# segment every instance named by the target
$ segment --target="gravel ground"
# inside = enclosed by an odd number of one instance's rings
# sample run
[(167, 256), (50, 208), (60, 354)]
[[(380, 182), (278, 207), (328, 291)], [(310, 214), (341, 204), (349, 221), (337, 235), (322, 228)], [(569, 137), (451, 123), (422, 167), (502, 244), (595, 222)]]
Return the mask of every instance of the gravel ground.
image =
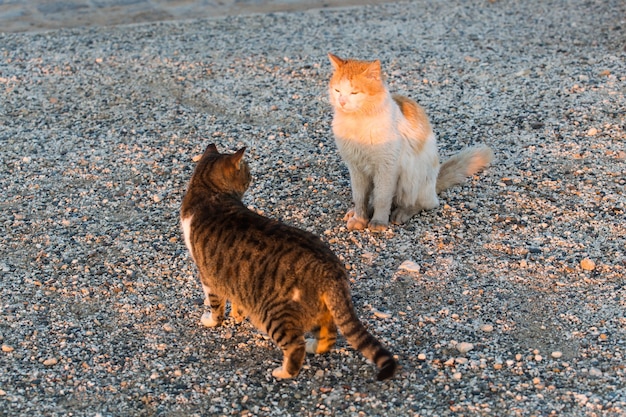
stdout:
[[(486, 416), (621, 416), (626, 414), (626, 244), (625, 208), (626, 158), (626, 7), (623, 1), (420, 1), (286, 14), (265, 14), (183, 22), (0, 35), (0, 208), (3, 232), (0, 238), (0, 415), (179, 416), (207, 415)], [(397, 355), (402, 366), (395, 380), (376, 383), (374, 368), (340, 338), (336, 352), (308, 359), (298, 379), (276, 382), (269, 373), (280, 361), (280, 352), (248, 323), (209, 330), (200, 326), (202, 291), (178, 229), (178, 209), (196, 157), (210, 141), (227, 150), (248, 145), (254, 180), (245, 202), (267, 215), (320, 234), (349, 267), (355, 303), (362, 319)], [(337, 154), (330, 128), (331, 110), (326, 95), (329, 49), (342, 56), (381, 59), (392, 90), (415, 98), (428, 108), (443, 158), (472, 143), (486, 143), (494, 148), (497, 160), (491, 169), (440, 196), (443, 205), (381, 235), (347, 231), (341, 218), (351, 203), (347, 169)]]

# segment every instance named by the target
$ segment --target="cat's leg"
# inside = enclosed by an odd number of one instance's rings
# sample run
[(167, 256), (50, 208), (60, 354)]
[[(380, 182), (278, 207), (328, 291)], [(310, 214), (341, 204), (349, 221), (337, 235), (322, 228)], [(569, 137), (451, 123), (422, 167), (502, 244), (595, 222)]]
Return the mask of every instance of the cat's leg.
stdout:
[(284, 336), (281, 340), (288, 340), (288, 342), (279, 343), (275, 338), (274, 340), (281, 349), (283, 353), (283, 361), (282, 366), (274, 369), (272, 375), (276, 378), (281, 379), (292, 378), (298, 375), (303, 364), (306, 353), (306, 344), (303, 333), (296, 331), (297, 332)]
[(328, 352), (335, 345), (337, 336), (337, 329), (332, 316), (328, 310), (322, 317), (318, 325), (312, 331), (314, 338), (306, 340), (306, 353), (321, 354)]
[(303, 364), (306, 353), (305, 347), (304, 330), (302, 324), (302, 311), (299, 306), (286, 303), (267, 318), (266, 325), (268, 334), (276, 344), (283, 351), (283, 361), (282, 366), (273, 370), (272, 375), (278, 379), (292, 378), (298, 375)]
[(281, 379), (292, 378), (298, 375), (303, 364), (306, 352), (304, 336), (300, 335), (297, 339), (288, 345), (282, 348), (283, 354), (283, 361), (282, 366), (274, 369), (272, 375), (276, 378)]
[(421, 194), (415, 204), (407, 207), (399, 207), (393, 210), (391, 217), (391, 222), (395, 224), (402, 224), (408, 221), (412, 217), (421, 211), (434, 209), (439, 206), (439, 199), (434, 191), (430, 193), (425, 192)]
[(417, 196), (414, 206), (417, 211), (426, 210), (430, 210), (439, 207), (439, 201), (436, 190), (436, 176), (429, 176), (426, 181), (426, 182), (420, 189)]
[(246, 315), (243, 309), (238, 305), (234, 302), (231, 301), (231, 309), (230, 313), (231, 317), (233, 317), (236, 323), (240, 323), (244, 321), (246, 317)]
[(391, 216), (391, 222), (394, 224), (402, 224), (408, 221), (412, 217), (420, 211), (419, 207), (412, 206), (410, 207), (399, 207), (393, 210)]
[(355, 206), (353, 209), (349, 210), (343, 220), (347, 220), (347, 226), (348, 230), (362, 230), (366, 228), (369, 219), (368, 212), (368, 203), (372, 185), (371, 179), (367, 175), (356, 168), (349, 166), (349, 170), (351, 183), (352, 193)]
[(210, 307), (210, 310), (204, 313), (201, 318), (201, 324), (207, 327), (215, 327), (221, 325), (224, 319), (225, 301), (221, 297), (214, 293), (210, 291), (209, 287), (202, 282), (202, 286), (205, 294), (205, 301), (204, 303)]
[(409, 161), (400, 173), (400, 177), (398, 182), (395, 199), (396, 206), (392, 212), (391, 217), (391, 221), (396, 224), (403, 224), (416, 214), (423, 210), (429, 210), (435, 208), (440, 204), (436, 192), (436, 186), (438, 170), (438, 162), (435, 148), (435, 156), (429, 158), (428, 154), (420, 155), (417, 159)]
[(369, 222), (368, 227), (372, 232), (378, 232), (383, 231), (388, 227), (390, 213), (397, 182), (397, 171), (391, 166), (382, 165), (377, 171), (374, 178), (373, 199), (373, 215)]

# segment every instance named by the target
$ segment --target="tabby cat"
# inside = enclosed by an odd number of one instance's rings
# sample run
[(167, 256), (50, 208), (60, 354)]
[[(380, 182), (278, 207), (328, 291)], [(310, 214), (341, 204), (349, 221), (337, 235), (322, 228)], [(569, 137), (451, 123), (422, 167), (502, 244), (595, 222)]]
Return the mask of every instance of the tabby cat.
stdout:
[[(192, 176), (182, 204), (180, 215), (186, 245), (199, 270), (202, 286), (211, 311), (202, 320), (207, 326), (219, 326), (224, 320), (225, 304), (228, 299), (231, 303), (231, 311), (239, 311), (240, 317), (247, 316), (257, 328), (267, 333), (283, 352), (283, 364), (272, 373), (275, 378), (291, 378), (299, 374), (306, 352), (321, 354), (330, 350), (336, 344), (337, 326), (349, 343), (380, 368), (376, 378), (383, 380), (393, 376), (397, 365), (391, 354), (365, 328), (356, 315), (352, 303), (347, 275), (343, 265), (327, 246), (315, 235), (262, 216), (248, 209), (241, 200), (251, 181), (250, 169), (243, 159), (245, 147), (233, 154), (220, 154), (214, 144), (210, 144), (199, 161)], [(314, 338), (305, 341), (305, 332), (311, 332)]]
[(397, 224), (404, 223), (419, 211), (435, 208), (439, 203), (437, 194), (444, 189), (463, 182), (465, 178), (486, 167), (493, 158), (493, 151), (485, 145), (467, 148), (440, 165), (439, 161), (436, 139), (424, 109), (411, 99), (397, 95), (391, 95), (381, 74), (381, 65), (379, 60), (371, 62), (340, 58), (329, 53), (330, 61), (334, 69), (329, 85), (330, 101), (334, 109), (332, 128), (340, 154), (348, 166), (354, 203), (355, 207), (346, 214), (347, 228), (351, 230), (360, 230), (367, 227), (372, 231), (384, 231), (390, 221)]

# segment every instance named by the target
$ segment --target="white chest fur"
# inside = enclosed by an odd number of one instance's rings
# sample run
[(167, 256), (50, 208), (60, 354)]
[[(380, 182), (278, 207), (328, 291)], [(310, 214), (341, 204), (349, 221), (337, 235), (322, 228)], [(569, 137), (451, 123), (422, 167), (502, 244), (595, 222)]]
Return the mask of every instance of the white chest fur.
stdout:
[(192, 249), (190, 235), (191, 237), (191, 222), (193, 218), (193, 215), (190, 216), (185, 218), (181, 218), (181, 224), (182, 226), (185, 243), (193, 260), (193, 251)]

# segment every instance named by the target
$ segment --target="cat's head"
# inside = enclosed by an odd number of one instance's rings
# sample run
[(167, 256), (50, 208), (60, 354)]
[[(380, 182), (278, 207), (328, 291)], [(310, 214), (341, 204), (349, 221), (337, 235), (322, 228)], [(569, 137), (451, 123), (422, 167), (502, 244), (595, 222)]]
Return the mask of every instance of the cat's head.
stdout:
[(381, 72), (381, 65), (379, 60), (373, 61), (364, 61), (349, 59), (343, 59), (330, 53), (328, 55), (334, 71), (329, 84), (330, 102), (336, 110), (346, 113), (367, 112), (379, 106), (387, 97), (386, 88)]
[(232, 194), (241, 199), (251, 183), (251, 176), (249, 167), (246, 161), (242, 160), (246, 148), (244, 147), (233, 154), (225, 154), (219, 153), (215, 144), (209, 144), (204, 152), (195, 169), (191, 179), (191, 185), (197, 184), (207, 188), (214, 192)]

